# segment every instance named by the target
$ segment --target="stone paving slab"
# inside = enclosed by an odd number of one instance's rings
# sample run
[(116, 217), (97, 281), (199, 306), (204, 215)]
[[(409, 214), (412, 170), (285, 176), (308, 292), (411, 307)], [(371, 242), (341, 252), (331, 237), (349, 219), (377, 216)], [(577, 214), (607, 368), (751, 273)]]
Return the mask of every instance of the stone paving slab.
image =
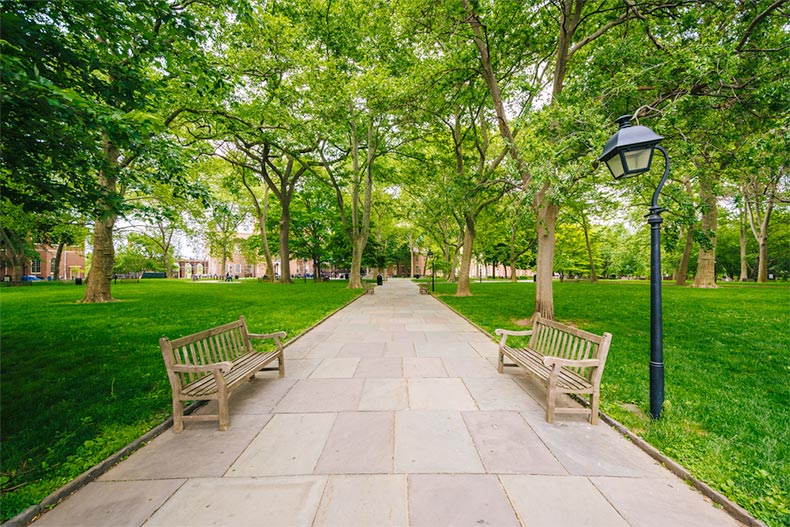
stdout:
[(395, 458), (395, 473), (483, 473), (484, 468), (460, 413), (451, 411), (404, 411), (396, 413)]
[[(181, 434), (166, 432), (41, 517), (33, 526), (252, 526), (449, 526), (656, 527), (661, 526), (734, 527), (738, 524), (604, 423), (591, 427), (583, 417), (559, 415), (555, 424), (545, 422), (545, 389), (515, 368), (496, 373), (497, 344), (408, 280), (390, 280), (340, 311), (285, 348), (286, 376), (282, 380), (273, 372), (261, 372), (252, 382), (237, 390), (230, 399), (231, 428), (220, 433), (215, 422), (189, 422)], [(199, 414), (216, 412), (215, 402), (198, 409)], [(558, 405), (577, 405), (571, 398), (562, 397)]]
[(613, 429), (605, 426), (591, 426), (579, 416), (576, 421), (567, 419), (551, 424), (542, 419), (536, 419), (524, 413), (525, 418), (529, 420), (532, 428), (571, 475), (608, 476), (638, 478), (676, 478), (672, 474)]
[(476, 402), (480, 410), (487, 411), (516, 411), (536, 413), (546, 413), (539, 404), (516, 383), (511, 379), (504, 376), (493, 378), (467, 378), (463, 379), (468, 390)]
[(257, 525), (269, 527), (310, 527), (326, 484), (326, 476), (304, 476), (300, 477), (191, 479), (185, 484), (145, 523), (146, 527), (171, 527), (178, 526), (201, 527), (217, 526), (230, 527), (247, 527)]
[[(587, 478), (570, 476), (504, 475), (500, 477), (508, 495), (524, 525), (531, 527), (559, 527), (563, 526), (594, 527), (625, 527), (629, 525), (619, 513)], [(682, 523), (664, 523), (666, 527), (686, 525)]]
[[(150, 442), (145, 448), (133, 453), (130, 457), (101, 476), (99, 480), (139, 480), (208, 477), (221, 477), (249, 445), (271, 418), (270, 414), (263, 415), (233, 415), (230, 428), (224, 433), (218, 435), (216, 422), (205, 422), (187, 423), (183, 432), (176, 435), (171, 428)], [(202, 459), (202, 463), (195, 463), (194, 459)]]
[(429, 341), (427, 343), (415, 343), (416, 357), (423, 357), (450, 358), (475, 358), (479, 356), (476, 350), (469, 344), (465, 342), (455, 341)]
[(345, 379), (301, 379), (275, 407), (275, 412), (292, 412), (296, 413), (352, 411), (357, 409), (365, 380), (357, 378)]
[(358, 407), (358, 411), (392, 411), (408, 409), (409, 405), (407, 387), (407, 383), (405, 379), (384, 379), (367, 379), (364, 384), (361, 398)]
[(185, 483), (186, 479), (165, 479), (153, 481), (92, 482), (47, 513), (34, 523), (37, 527), (134, 527), (142, 525), (149, 517)]
[(498, 474), (545, 474), (566, 475), (567, 471), (535, 433), (519, 413), (513, 412), (463, 412), (463, 417), (487, 472)]
[(360, 358), (350, 357), (326, 358), (320, 364), (309, 376), (311, 379), (322, 378), (350, 378), (354, 376), (360, 361)]
[(691, 489), (684, 483), (675, 478), (650, 479), (636, 478), (595, 477), (590, 480), (613, 506), (617, 508), (630, 525), (634, 527), (661, 527), (669, 525), (682, 525), (688, 527), (737, 527), (741, 525), (723, 511), (710, 505), (706, 507), (700, 505), (700, 495)]
[(285, 362), (286, 378), (290, 380), (294, 380), (308, 377), (321, 362), (321, 359), (300, 359), (296, 360), (286, 359)]
[(447, 372), (443, 362), (440, 358), (428, 357), (405, 357), (403, 363), (404, 377), (410, 378), (413, 377), (427, 378), (434, 377), (447, 377)]
[(406, 475), (391, 475), (337, 475), (330, 478), (315, 519), (314, 527), (341, 527), (364, 526), (387, 527), (408, 527), (407, 483)]
[(315, 469), (315, 473), (338, 474), (393, 473), (393, 452), (395, 416), (393, 412), (354, 412), (338, 414)]
[(469, 378), (488, 377), (499, 377), (497, 370), (485, 359), (481, 357), (458, 358), (456, 357), (444, 357), (442, 361), (449, 377)]
[(403, 359), (399, 357), (385, 357), (381, 358), (364, 358), (360, 359), (359, 365), (353, 377), (370, 378), (403, 378)]
[(477, 406), (465, 386), (462, 380), (458, 378), (413, 378), (408, 380), (410, 408), (417, 410), (476, 410)]
[(516, 527), (520, 525), (496, 476), (459, 474), (450, 475), (438, 474), (416, 474), (409, 476), (409, 491), (411, 527), (466, 526), (479, 526)]
[(360, 338), (356, 338), (352, 337), (353, 340), (343, 345), (338, 353), (338, 357), (383, 357), (386, 349), (386, 341), (372, 341), (368, 342), (364, 341)]
[(336, 419), (336, 414), (330, 413), (320, 414), (276, 414), (268, 425), (249, 445), (228, 470), (227, 475), (232, 477), (312, 474)]

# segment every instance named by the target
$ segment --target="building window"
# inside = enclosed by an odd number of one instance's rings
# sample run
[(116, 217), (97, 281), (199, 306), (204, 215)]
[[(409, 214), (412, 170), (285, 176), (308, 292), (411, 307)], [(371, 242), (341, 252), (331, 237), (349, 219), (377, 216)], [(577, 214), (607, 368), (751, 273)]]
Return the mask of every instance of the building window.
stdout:
[(40, 259), (33, 259), (31, 262), (31, 273), (36, 274), (40, 274), (41, 272), (41, 263)]

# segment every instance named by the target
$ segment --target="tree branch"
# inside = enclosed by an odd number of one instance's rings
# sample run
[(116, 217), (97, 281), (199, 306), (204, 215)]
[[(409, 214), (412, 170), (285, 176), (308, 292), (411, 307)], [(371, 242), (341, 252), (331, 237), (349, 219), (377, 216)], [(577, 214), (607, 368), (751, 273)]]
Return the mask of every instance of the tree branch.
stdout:
[(787, 2), (787, 0), (776, 0), (775, 2), (755, 17), (747, 28), (741, 39), (735, 48), (735, 52), (740, 52), (748, 40), (756, 26), (774, 10), (778, 8), (783, 4)]

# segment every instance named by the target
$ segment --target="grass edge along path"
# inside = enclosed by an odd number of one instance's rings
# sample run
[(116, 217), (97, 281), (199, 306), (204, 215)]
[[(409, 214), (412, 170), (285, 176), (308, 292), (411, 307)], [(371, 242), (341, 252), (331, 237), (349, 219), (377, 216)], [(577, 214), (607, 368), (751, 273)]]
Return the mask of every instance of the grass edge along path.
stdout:
[(196, 283), (172, 280), (154, 280), (119, 284), (112, 289), (118, 303), (76, 305), (84, 290), (71, 284), (36, 284), (30, 288), (13, 288), (0, 291), (1, 343), (0, 384), (2, 388), (2, 522), (57, 495), (59, 489), (167, 420), (170, 415), (170, 389), (158, 344), (159, 336), (179, 337), (245, 316), (252, 332), (288, 331), (287, 345), (325, 318), (361, 296), (363, 290), (348, 290), (346, 282), (298, 283), (283, 285), (246, 281), (230, 283)]
[[(613, 332), (613, 342), (602, 384), (602, 409), (671, 459), (676, 460), (694, 476), (772, 527), (790, 527), (790, 348), (788, 292), (787, 285), (756, 288), (729, 286), (716, 290), (664, 287), (664, 340), (667, 391), (664, 417), (655, 423), (648, 418), (649, 286), (644, 282), (580, 283), (555, 283), (556, 319), (598, 333)], [(496, 327), (519, 329), (534, 309), (534, 284), (501, 282), (472, 284), (473, 297), (454, 297), (455, 284), (437, 283), (436, 292), (441, 300), (491, 334)]]

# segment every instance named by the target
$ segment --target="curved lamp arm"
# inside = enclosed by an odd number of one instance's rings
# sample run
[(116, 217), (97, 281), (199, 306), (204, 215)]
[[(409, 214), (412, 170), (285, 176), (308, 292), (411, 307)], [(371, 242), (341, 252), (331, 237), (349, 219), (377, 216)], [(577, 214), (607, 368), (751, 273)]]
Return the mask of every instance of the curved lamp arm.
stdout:
[(658, 199), (662, 189), (668, 177), (670, 170), (670, 160), (667, 152), (661, 145), (657, 145), (655, 149), (661, 152), (665, 160), (665, 170), (663, 175), (653, 195), (651, 209), (650, 213), (659, 212), (655, 209), (659, 209), (658, 204)]

